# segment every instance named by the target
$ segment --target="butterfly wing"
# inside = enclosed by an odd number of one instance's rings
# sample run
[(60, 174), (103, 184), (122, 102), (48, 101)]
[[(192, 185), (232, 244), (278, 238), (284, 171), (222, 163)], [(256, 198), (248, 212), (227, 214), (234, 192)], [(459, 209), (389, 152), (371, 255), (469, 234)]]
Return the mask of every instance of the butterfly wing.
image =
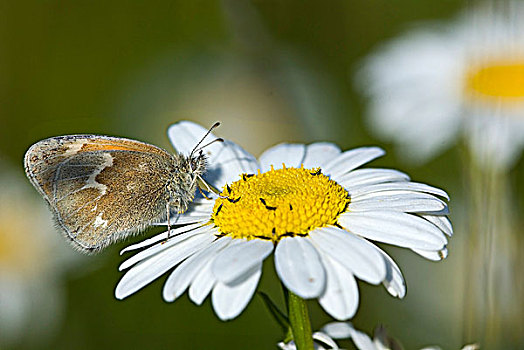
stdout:
[(27, 151), (25, 158), (26, 172), (31, 181), (44, 197), (54, 212), (55, 220), (60, 227), (79, 249), (89, 251), (98, 250), (119, 239), (144, 228), (153, 222), (166, 217), (167, 196), (166, 187), (172, 173), (174, 157), (164, 150), (149, 144), (127, 139), (89, 135), (73, 135), (53, 138), (38, 142)]

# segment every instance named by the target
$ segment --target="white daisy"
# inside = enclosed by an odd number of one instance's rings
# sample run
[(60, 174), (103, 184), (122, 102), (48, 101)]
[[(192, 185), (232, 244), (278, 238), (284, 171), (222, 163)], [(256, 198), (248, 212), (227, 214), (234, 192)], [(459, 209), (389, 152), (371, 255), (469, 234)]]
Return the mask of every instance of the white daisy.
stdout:
[(363, 68), (357, 76), (358, 85), (369, 97), (370, 128), (380, 135), (398, 144), (412, 159), (423, 160), (436, 154), (451, 144), (458, 135), (464, 134), (474, 157), (480, 164), (506, 169), (517, 160), (524, 145), (524, 2), (494, 2), (501, 8), (483, 7), (469, 12), (444, 25), (429, 24), (425, 27), (419, 26), (379, 48), (366, 60)]
[[(314, 350), (327, 350), (329, 349), (334, 350), (341, 350), (336, 343), (330, 336), (325, 333), (321, 332), (316, 332), (311, 335), (314, 341)], [(280, 349), (285, 350), (297, 350), (297, 346), (293, 340), (287, 343), (283, 342), (279, 342), (277, 345)]]
[[(165, 233), (128, 247), (124, 251), (148, 247), (125, 261), (119, 270), (128, 270), (115, 289), (116, 297), (122, 300), (173, 268), (164, 286), (163, 295), (166, 301), (173, 301), (189, 289), (189, 299), (200, 305), (210, 292), (214, 311), (223, 320), (234, 318), (243, 310), (250, 300), (261, 276), (263, 260), (274, 252), (276, 272), (287, 289), (304, 299), (317, 298), (325, 311), (338, 320), (344, 320), (354, 316), (359, 300), (357, 278), (372, 284), (383, 283), (390, 294), (402, 298), (405, 293), (405, 284), (399, 268), (387, 254), (368, 240), (373, 240), (408, 248), (428, 259), (439, 260), (446, 256), (447, 235), (453, 234), (446, 203), (438, 197), (449, 198), (444, 191), (421, 183), (411, 182), (407, 174), (391, 169), (356, 169), (385, 153), (377, 147), (365, 147), (343, 152), (331, 143), (297, 144), (282, 144), (269, 149), (257, 160), (234, 142), (226, 141), (220, 144), (215, 143), (207, 148), (209, 164), (206, 180), (215, 187), (222, 189), (221, 197), (213, 196), (213, 200), (197, 199), (187, 212), (172, 219), (172, 225), (181, 225), (172, 231), (170, 240), (160, 243), (167, 237)], [(170, 138), (178, 152), (188, 153), (207, 130), (191, 122), (180, 122), (169, 129)]]
[[(350, 322), (333, 322), (325, 325), (319, 333), (334, 342), (333, 339), (346, 339), (350, 338), (358, 350), (399, 350), (403, 349), (402, 345), (395, 339), (388, 335), (386, 329), (382, 326), (377, 326), (374, 331), (373, 340), (365, 333), (354, 328)], [(480, 348), (476, 343), (463, 346), (462, 350), (477, 350)], [(437, 346), (429, 346), (419, 349), (422, 350), (440, 350), (441, 348)]]
[(393, 338), (388, 335), (385, 328), (382, 326), (377, 326), (374, 331), (374, 336), (372, 340), (366, 333), (354, 328), (350, 322), (332, 322), (323, 326), (321, 330), (326, 336), (335, 339), (351, 339), (358, 350), (401, 350), (402, 346)]

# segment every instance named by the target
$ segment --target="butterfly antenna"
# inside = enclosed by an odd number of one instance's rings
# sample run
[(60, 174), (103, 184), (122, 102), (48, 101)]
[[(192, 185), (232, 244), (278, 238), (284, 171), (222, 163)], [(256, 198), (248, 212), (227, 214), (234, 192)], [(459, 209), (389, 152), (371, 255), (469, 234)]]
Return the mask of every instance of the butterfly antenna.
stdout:
[(194, 152), (196, 152), (200, 151), (205, 148), (216, 142), (224, 142), (224, 139), (220, 138), (217, 138), (204, 145), (195, 150)]
[(212, 125), (206, 133), (196, 145), (189, 155), (189, 156), (191, 159), (193, 155), (198, 149), (198, 148), (200, 145), (209, 134), (216, 128), (220, 125), (220, 122), (216, 122), (216, 123)]

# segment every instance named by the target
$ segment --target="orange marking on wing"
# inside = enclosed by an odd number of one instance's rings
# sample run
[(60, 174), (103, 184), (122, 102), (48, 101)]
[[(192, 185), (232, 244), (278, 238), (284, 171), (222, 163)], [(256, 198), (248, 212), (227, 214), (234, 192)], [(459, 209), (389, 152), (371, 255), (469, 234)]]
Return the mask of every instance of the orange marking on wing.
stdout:
[(117, 145), (99, 144), (101, 145), (93, 144), (84, 144), (81, 149), (81, 152), (98, 151), (105, 151), (118, 150), (129, 151), (133, 151), (144, 150), (137, 147), (128, 147), (124, 145)]
[(131, 151), (144, 152), (158, 154), (165, 156), (170, 154), (166, 151), (153, 145), (148, 144), (137, 141), (126, 139), (118, 139), (96, 138), (85, 140), (79, 152), (106, 151)]

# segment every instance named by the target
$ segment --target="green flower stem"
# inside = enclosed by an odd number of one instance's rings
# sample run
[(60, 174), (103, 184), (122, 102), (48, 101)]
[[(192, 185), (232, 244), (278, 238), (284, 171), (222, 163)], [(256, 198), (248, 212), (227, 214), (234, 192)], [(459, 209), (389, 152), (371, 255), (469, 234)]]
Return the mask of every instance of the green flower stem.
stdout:
[(305, 300), (289, 291), (288, 299), (289, 319), (293, 336), (293, 338), (298, 350), (314, 350), (314, 345), (312, 337), (311, 327), (307, 307)]
[[(508, 170), (478, 164), (469, 154), (467, 165), (469, 189), (468, 215), (469, 230), (463, 254), (465, 271), (463, 301), (464, 310), (463, 325), (463, 342), (470, 340), (483, 344), (483, 349), (508, 348), (508, 339), (521, 336), (523, 330), (514, 325), (521, 325), (521, 311), (524, 300), (518, 286), (524, 286), (521, 269), (518, 260), (521, 243), (518, 236), (521, 232), (515, 222), (510, 180)], [(506, 300), (512, 300), (510, 305)]]

